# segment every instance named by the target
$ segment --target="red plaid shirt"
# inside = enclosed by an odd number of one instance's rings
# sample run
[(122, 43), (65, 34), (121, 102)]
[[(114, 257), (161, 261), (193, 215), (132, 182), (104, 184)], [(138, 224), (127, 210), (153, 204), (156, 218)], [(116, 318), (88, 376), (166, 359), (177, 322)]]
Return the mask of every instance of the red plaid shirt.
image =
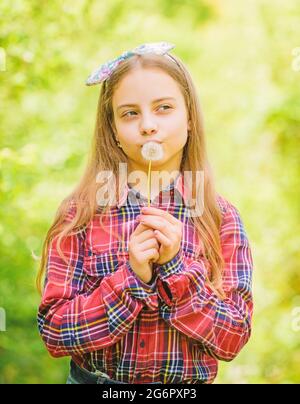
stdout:
[[(133, 203), (140, 195), (133, 188), (127, 187), (119, 203), (106, 214), (103, 221), (104, 229), (99, 224), (99, 212), (81, 233), (68, 236), (61, 248), (68, 261), (67, 265), (59, 256), (55, 239), (51, 243), (48, 255), (46, 282), (38, 315), (39, 331), (48, 350), (53, 357), (71, 356), (78, 365), (92, 372), (99, 370), (116, 380), (129, 383), (211, 383), (217, 375), (218, 360), (229, 361), (235, 358), (250, 337), (253, 305), (251, 288), (253, 263), (249, 243), (238, 210), (218, 194), (218, 201), (223, 217), (220, 233), (222, 251), (225, 262), (223, 285), (227, 297), (222, 302), (205, 282), (209, 264), (204, 258), (195, 259), (195, 251), (200, 242), (187, 214), (185, 203), (186, 194), (181, 173), (170, 187), (170, 197), (164, 202), (164, 189), (151, 205), (166, 210), (184, 223), (180, 251), (172, 260), (162, 265), (155, 265), (155, 276), (152, 284), (145, 284), (131, 269), (128, 259), (128, 244), (130, 236), (138, 224), (135, 218), (140, 212), (140, 208), (147, 205), (147, 200), (140, 197), (140, 203)], [(70, 221), (77, 210), (73, 204), (66, 219)], [(124, 242), (120, 244), (114, 233), (121, 235)], [(181, 203), (175, 203), (176, 196), (180, 198)]]

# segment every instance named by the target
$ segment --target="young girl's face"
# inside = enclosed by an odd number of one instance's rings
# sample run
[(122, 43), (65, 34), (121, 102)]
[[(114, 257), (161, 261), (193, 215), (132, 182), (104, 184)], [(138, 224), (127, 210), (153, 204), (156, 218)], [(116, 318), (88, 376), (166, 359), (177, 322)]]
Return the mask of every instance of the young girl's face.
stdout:
[(161, 69), (157, 68), (137, 68), (122, 79), (114, 92), (112, 102), (116, 132), (116, 136), (129, 160), (129, 169), (146, 171), (149, 163), (142, 157), (141, 150), (143, 144), (151, 140), (161, 142), (165, 156), (160, 160), (151, 162), (153, 169), (170, 171), (179, 170), (184, 146), (187, 140), (187, 132), (190, 127), (184, 98), (176, 81)]

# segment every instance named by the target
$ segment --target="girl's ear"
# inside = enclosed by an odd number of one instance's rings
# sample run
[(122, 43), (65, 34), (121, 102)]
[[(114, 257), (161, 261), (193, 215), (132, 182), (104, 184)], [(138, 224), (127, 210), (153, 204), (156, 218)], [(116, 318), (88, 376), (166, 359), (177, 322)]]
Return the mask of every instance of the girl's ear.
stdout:
[(118, 139), (117, 134), (116, 128), (115, 125), (114, 120), (112, 120), (111, 125), (113, 132), (113, 136), (116, 142), (118, 147), (122, 148)]
[(117, 144), (118, 147), (122, 149), (122, 147), (117, 137), (115, 135), (115, 140)]

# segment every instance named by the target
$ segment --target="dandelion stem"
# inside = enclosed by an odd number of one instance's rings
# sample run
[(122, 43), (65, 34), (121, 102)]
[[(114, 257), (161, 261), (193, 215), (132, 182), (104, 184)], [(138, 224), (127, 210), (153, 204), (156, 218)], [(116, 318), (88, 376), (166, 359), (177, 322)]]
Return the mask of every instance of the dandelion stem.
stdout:
[(150, 207), (150, 203), (151, 191), (151, 159), (149, 160), (148, 173), (148, 207)]

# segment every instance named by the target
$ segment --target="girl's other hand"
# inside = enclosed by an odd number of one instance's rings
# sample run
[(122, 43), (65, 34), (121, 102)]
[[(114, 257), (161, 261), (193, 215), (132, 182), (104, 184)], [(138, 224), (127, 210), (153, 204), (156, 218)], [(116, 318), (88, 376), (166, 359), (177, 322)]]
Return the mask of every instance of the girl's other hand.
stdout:
[(129, 241), (129, 262), (133, 270), (144, 283), (149, 283), (152, 278), (153, 272), (152, 263), (157, 261), (159, 258), (159, 244), (154, 234), (153, 230), (142, 224), (139, 224), (131, 235)]
[(164, 210), (153, 207), (143, 207), (141, 210), (142, 215), (141, 215), (139, 220), (141, 224), (143, 224), (154, 231), (154, 236), (160, 244), (159, 253), (159, 257), (157, 264), (161, 265), (171, 260), (179, 251), (181, 243), (182, 237), (183, 226), (182, 222), (166, 211)]

